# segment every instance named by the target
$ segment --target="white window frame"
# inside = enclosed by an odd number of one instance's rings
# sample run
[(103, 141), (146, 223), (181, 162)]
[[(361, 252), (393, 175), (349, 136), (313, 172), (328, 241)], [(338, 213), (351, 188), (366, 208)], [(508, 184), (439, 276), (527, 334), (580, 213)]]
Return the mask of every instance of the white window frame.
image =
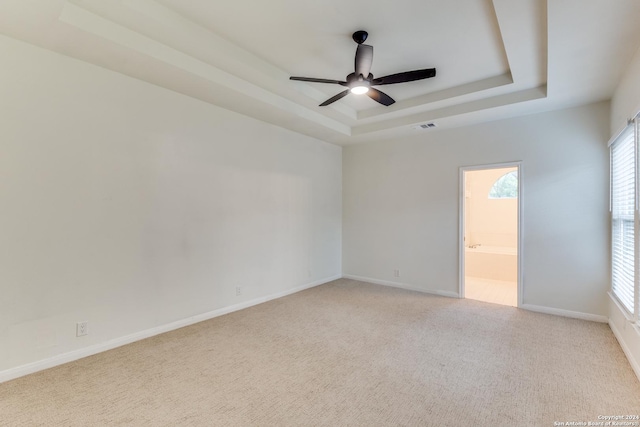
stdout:
[(518, 185), (518, 178), (517, 173), (518, 175), (518, 170), (508, 172), (496, 179), (494, 183), (491, 187), (487, 196), (488, 199), (493, 200), (509, 200), (518, 199), (518, 194), (514, 197), (510, 196), (506, 196), (492, 197), (491, 194), (496, 184), (510, 175), (515, 175), (516, 179), (516, 191), (517, 193)]
[[(640, 301), (640, 225), (639, 200), (639, 153), (639, 129), (640, 125), (639, 120), (640, 113), (633, 119), (628, 121), (628, 125), (623, 130), (613, 137), (609, 143), (610, 151), (610, 200), (611, 222), (611, 255), (612, 259), (611, 268), (611, 283), (610, 292), (617, 304), (632, 322), (639, 323)], [(614, 290), (614, 283), (615, 269), (614, 260), (615, 256), (614, 239), (613, 186), (613, 158), (612, 151), (616, 143), (623, 141), (622, 137), (626, 135), (631, 127), (633, 142), (633, 164), (635, 183), (635, 191), (633, 195), (634, 236), (633, 257), (633, 308), (631, 312), (627, 306), (616, 293)]]

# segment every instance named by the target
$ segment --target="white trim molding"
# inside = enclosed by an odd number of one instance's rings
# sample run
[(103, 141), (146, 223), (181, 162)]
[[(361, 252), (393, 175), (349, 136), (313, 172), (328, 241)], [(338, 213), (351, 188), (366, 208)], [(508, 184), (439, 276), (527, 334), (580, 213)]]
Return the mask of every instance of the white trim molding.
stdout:
[[(572, 311), (568, 310), (528, 304), (521, 304), (519, 308), (530, 311), (559, 316), (603, 323), (610, 322), (607, 316)], [(353, 275), (345, 274), (342, 277), (346, 279), (350, 279), (368, 283), (398, 288), (429, 294), (453, 298), (459, 298), (458, 294), (454, 292), (438, 290), (429, 290), (408, 284)]]
[(597, 322), (602, 323), (608, 323), (609, 321), (608, 316), (572, 311), (568, 310), (535, 305), (529, 304), (523, 304), (518, 307), (526, 310), (546, 314), (547, 314), (578, 319)]
[(447, 297), (452, 298), (459, 298), (459, 294), (454, 292), (438, 290), (430, 290), (418, 287), (413, 285), (397, 282), (376, 279), (367, 277), (346, 274), (341, 277), (348, 279), (380, 285), (408, 290), (429, 294)]
[(4, 382), (57, 366), (122, 346), (184, 327), (240, 310), (324, 284), (342, 278), (340, 274), (283, 291), (211, 311), (145, 330), (58, 355), (45, 359), (6, 370), (0, 372), (0, 383)]
[(609, 326), (617, 340), (631, 366), (640, 381), (640, 326), (634, 322), (632, 317), (613, 294), (610, 290), (608, 294), (610, 301)]
[[(623, 351), (632, 368), (639, 380), (640, 380), (640, 363), (635, 359), (631, 350), (628, 346), (626, 342), (623, 338), (622, 333), (618, 329), (614, 322), (610, 320), (608, 323), (612, 331)], [(637, 327), (633, 326), (636, 330), (638, 332)]]

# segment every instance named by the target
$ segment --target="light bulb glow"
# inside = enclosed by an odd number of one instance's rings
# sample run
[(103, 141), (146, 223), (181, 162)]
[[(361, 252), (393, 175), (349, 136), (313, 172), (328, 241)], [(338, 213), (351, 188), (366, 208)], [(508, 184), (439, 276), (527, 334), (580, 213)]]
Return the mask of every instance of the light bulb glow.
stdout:
[(366, 86), (355, 86), (350, 89), (353, 94), (363, 94), (367, 92), (368, 92), (369, 88)]

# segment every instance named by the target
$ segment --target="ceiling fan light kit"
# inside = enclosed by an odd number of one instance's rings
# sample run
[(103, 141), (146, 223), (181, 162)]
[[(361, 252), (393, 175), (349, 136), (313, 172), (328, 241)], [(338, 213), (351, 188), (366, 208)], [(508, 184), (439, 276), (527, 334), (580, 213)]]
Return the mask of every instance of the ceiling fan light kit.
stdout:
[(354, 86), (353, 85), (350, 89), (351, 93), (358, 94), (363, 94), (367, 92), (368, 92), (370, 86), (369, 82), (365, 81), (364, 81), (356, 83)]
[(398, 73), (378, 78), (374, 78), (370, 71), (373, 59), (373, 47), (369, 45), (363, 44), (369, 35), (366, 31), (360, 30), (353, 33), (352, 38), (358, 45), (355, 57), (355, 71), (347, 76), (345, 81), (317, 78), (291, 76), (291, 80), (320, 83), (335, 84), (347, 87), (348, 89), (323, 102), (320, 106), (326, 106), (344, 97), (350, 92), (356, 94), (367, 94), (370, 98), (379, 103), (386, 106), (392, 105), (396, 101), (388, 95), (371, 86), (401, 83), (419, 80), (434, 77), (437, 69), (433, 68), (416, 70)]
[(351, 93), (356, 94), (363, 94), (369, 91), (369, 87), (365, 86), (355, 86), (350, 89)]

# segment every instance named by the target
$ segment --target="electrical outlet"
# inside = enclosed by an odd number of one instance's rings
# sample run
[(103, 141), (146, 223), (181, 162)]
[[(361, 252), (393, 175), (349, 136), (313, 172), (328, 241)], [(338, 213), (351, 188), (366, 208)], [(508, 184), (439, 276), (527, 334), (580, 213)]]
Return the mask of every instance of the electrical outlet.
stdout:
[(400, 277), (400, 270), (398, 269), (394, 269), (393, 272), (394, 277)]
[(237, 286), (236, 289), (236, 296), (241, 296), (242, 294), (242, 288), (241, 286)]
[(88, 335), (88, 321), (82, 321), (84, 322), (79, 322), (77, 323), (76, 334), (77, 337)]

